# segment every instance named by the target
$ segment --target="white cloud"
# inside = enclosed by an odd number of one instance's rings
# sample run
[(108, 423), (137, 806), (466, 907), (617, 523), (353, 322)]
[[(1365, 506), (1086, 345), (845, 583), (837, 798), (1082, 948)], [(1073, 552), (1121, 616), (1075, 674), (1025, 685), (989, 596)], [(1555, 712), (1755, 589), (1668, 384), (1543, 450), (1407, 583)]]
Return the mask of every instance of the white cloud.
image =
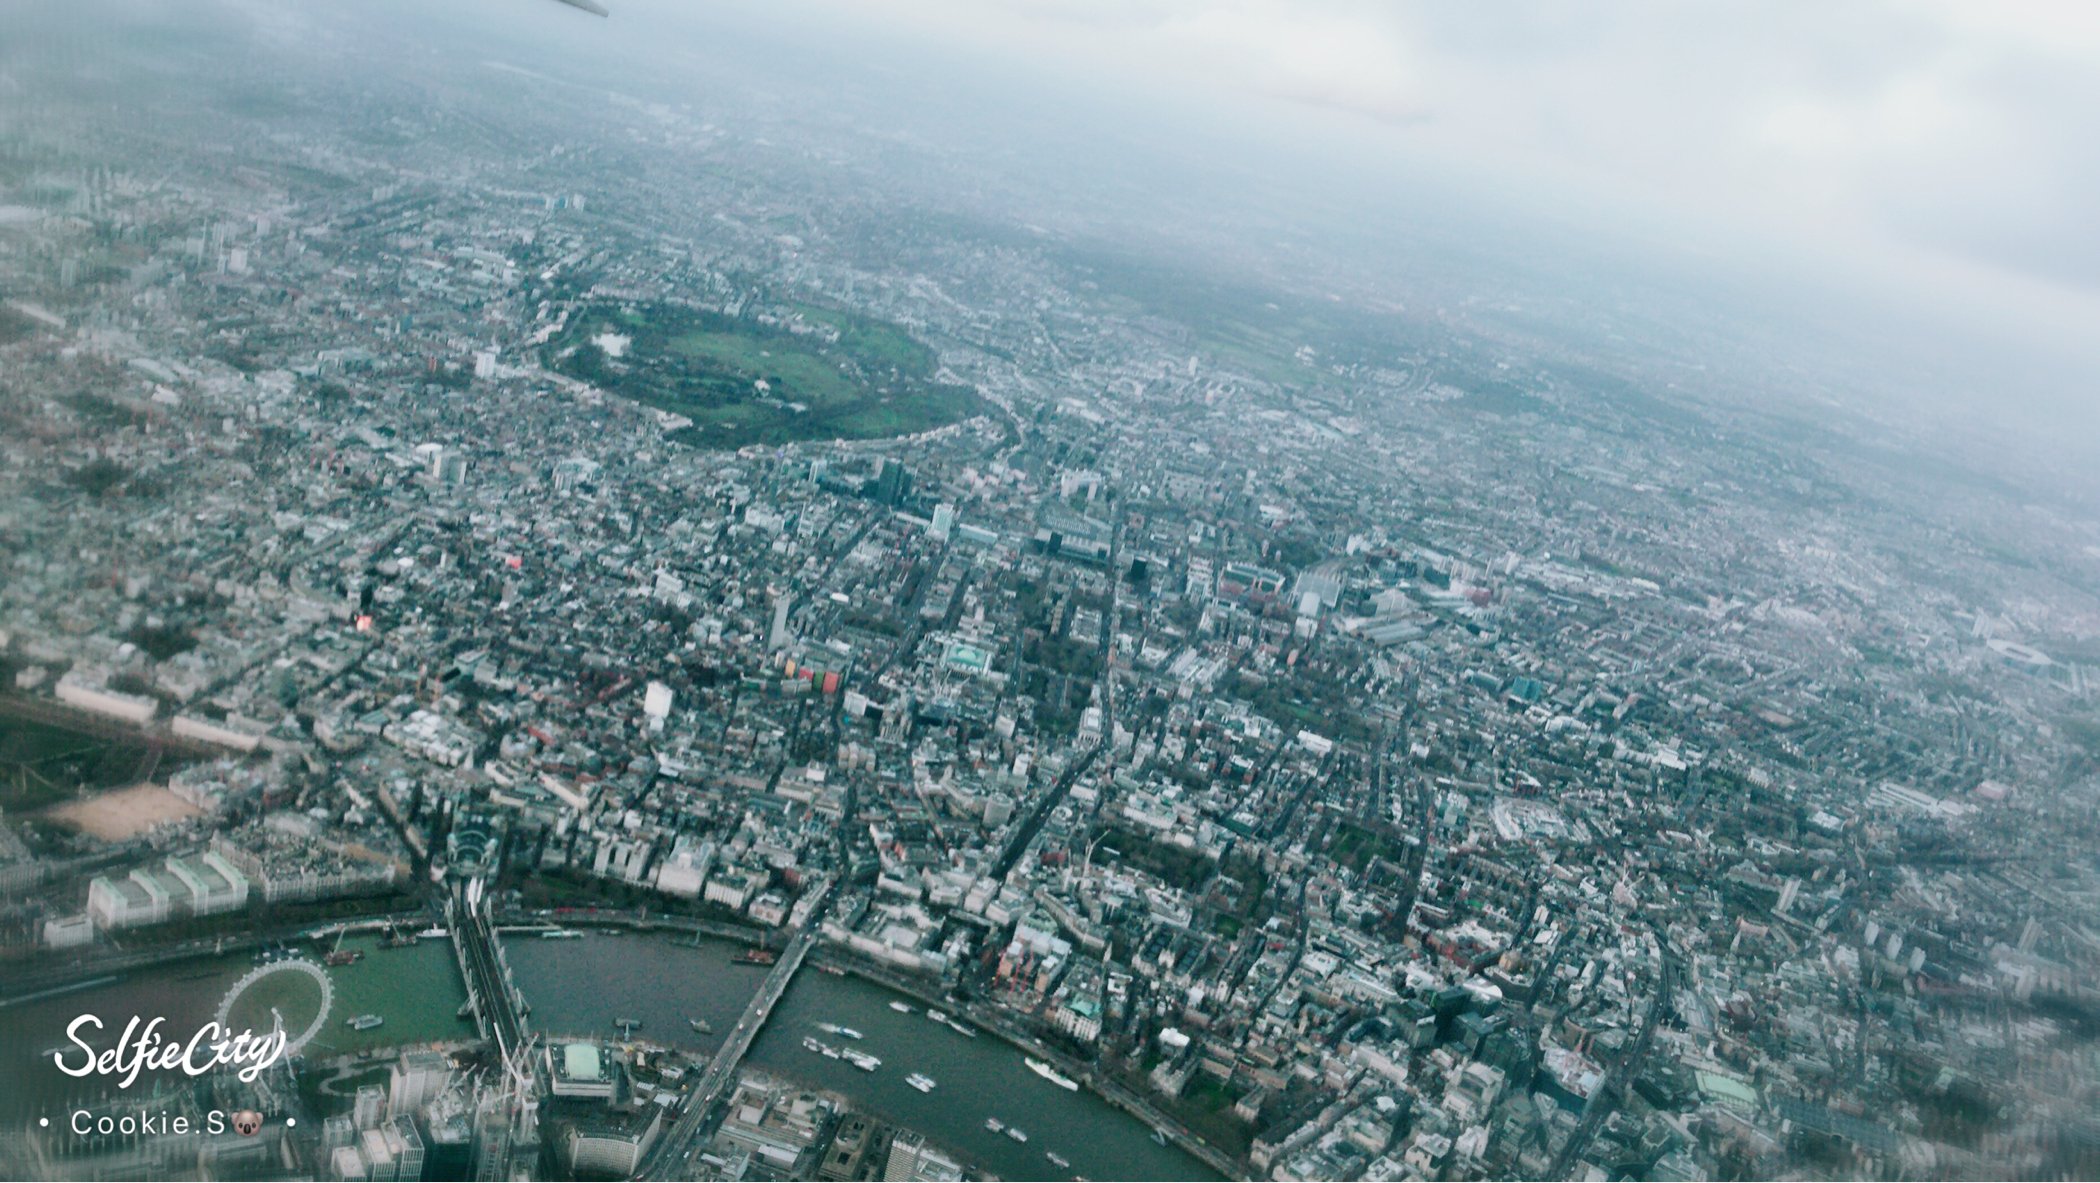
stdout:
[(917, 0), (917, 12), (936, 27), (1195, 93), (1262, 98), (1368, 116), (1364, 145), (1497, 173), (1530, 186), (1595, 195), (1627, 209), (1696, 217), (1819, 252), (1846, 254), (1898, 285), (1956, 270), (1988, 299), (2017, 300), (2020, 316), (2037, 300), (2081, 307), (2100, 294), (2100, 231), (2088, 223), (2100, 200), (2100, 4), (1949, 0), (1832, 5), (1822, 0), (1778, 0), (1700, 5), (1653, 0), (1578, 6), (1543, 1), (1486, 5), (1321, 0)]
[(1415, 74), (1397, 37), (1351, 14), (1260, 2), (1193, 6), (1188, 13), (1164, 19), (1145, 32), (1163, 52), (1187, 67), (1229, 84), (1242, 84), (1274, 97), (1352, 111), (1382, 120), (1401, 121), (1423, 114), (1423, 101), (1415, 87)]

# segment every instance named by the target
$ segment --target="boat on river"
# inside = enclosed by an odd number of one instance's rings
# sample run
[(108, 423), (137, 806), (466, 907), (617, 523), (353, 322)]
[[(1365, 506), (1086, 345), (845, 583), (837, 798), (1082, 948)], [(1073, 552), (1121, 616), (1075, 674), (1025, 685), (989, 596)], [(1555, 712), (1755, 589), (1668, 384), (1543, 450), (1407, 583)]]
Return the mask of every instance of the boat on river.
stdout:
[(1079, 1088), (1078, 1082), (1058, 1072), (1046, 1062), (1032, 1057), (1025, 1057), (1025, 1063), (1029, 1070), (1046, 1080), (1064, 1089), (1075, 1091)]

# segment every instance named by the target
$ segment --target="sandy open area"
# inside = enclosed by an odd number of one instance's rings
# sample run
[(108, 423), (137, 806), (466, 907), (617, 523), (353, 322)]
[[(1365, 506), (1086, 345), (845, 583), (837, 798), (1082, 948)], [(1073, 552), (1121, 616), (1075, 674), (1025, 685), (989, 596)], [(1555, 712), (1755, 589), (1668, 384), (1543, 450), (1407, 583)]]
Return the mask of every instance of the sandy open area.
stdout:
[(201, 811), (158, 784), (143, 783), (129, 787), (105, 791), (44, 811), (44, 816), (69, 824), (94, 837), (108, 841), (119, 841), (130, 838), (165, 823), (197, 816)]

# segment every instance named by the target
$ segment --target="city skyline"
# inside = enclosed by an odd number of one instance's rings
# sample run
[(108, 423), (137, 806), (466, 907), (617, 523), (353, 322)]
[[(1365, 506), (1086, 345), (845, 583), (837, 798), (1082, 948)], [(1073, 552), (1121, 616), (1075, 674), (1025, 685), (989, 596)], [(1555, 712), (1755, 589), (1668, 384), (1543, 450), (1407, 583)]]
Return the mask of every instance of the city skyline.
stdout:
[[(2078, 201), (2076, 113), (2014, 145), (1915, 135), (1938, 117), (2019, 120), (2084, 84), (2038, 67), (2091, 50), (2076, 12), (1935, 7), (1464, 14), (1346, 3), (904, 4), (888, 9), (475, 1), (457, 5), (16, 8), (0, 46), (0, 1079), (0, 1167), (16, 1177), (1677, 1179), (2089, 1177), (2099, 1172), (2100, 518), (2080, 349), (2081, 226), (2019, 212)], [(281, 1038), (282, 1054), (244, 1074), (134, 1057), (204, 1029)], [(1790, 174), (1807, 190), (1709, 201), (1794, 152), (1852, 157)], [(1750, 108), (1792, 136), (1766, 157), (1696, 128)], [(2004, 192), (1978, 199), (1946, 176), (1995, 159)], [(1875, 195), (1910, 184), (1933, 216), (1904, 224)], [(2019, 234), (1964, 239), (1964, 217)]]

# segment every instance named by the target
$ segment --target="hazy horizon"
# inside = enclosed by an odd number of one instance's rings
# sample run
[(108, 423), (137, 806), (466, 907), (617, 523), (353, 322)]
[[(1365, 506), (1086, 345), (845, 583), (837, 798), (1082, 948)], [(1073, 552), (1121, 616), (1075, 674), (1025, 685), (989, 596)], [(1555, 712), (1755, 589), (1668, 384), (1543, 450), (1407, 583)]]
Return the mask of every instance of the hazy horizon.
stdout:
[[(500, 0), (433, 6), (403, 2), (324, 11), (235, 3), (217, 11), (282, 55), (355, 53), (359, 37), (402, 55), (375, 65), (431, 86), (463, 87), (507, 52), (553, 78), (698, 112), (740, 85), (776, 89), (775, 115), (822, 136), (867, 136), (845, 147), (894, 196), (1232, 268), (1414, 313), (1459, 301), (1624, 300), (1626, 313), (1669, 325), (1671, 289), (1733, 315), (1742, 331), (1827, 379), (1837, 401), (1946, 419), (1963, 436), (2006, 434), (2075, 460), (2100, 427), (2084, 377), (2098, 272), (2084, 267), (2087, 201), (2077, 112), (2029, 129), (2024, 155), (1980, 142), (1975, 121), (2012, 119), (2061, 79), (2042, 72), (2011, 96), (1992, 82), (2016, 64), (2100, 53), (2078, 11), (2016, 5), (1994, 18), (1922, 4), (1891, 8), (1892, 35), (1853, 77), (1837, 51), (1873, 39), (1863, 16), (1726, 8), (1697, 20), (1635, 21), (1623, 10), (1532, 19), (1334, 2), (1286, 8), (1253, 0), (1158, 0), (1133, 6), (1050, 0), (963, 7), (931, 0), (873, 13), (822, 1), (694, 6), (626, 0), (604, 21), (556, 4)], [(1801, 149), (1782, 179), (1794, 192), (1717, 200), (1697, 188), (1740, 190), (1748, 141), (1772, 168), (1778, 131), (1730, 125), (1696, 136), (1697, 111), (1761, 112), (1797, 139), (1849, 135), (1873, 150), (1838, 161)], [(2055, 211), (2056, 221), (2017, 219), (2021, 236), (2061, 235), (2066, 250), (2034, 258), (1959, 235), (1995, 202)], [(1689, 63), (1737, 51), (1775, 62), (1771, 71), (1688, 76)], [(1678, 102), (1648, 129), (1622, 127), (1643, 96), (1668, 83)], [(1955, 201), (1981, 164), (2012, 165), (1974, 205)], [(99, 15), (39, 15), (83, 30), (72, 50), (92, 59)], [(1482, 263), (1469, 289), (1422, 260), (1440, 255)], [(1500, 112), (1467, 109), (1464, 88), (1499, 77)], [(608, 130), (647, 119), (644, 113), (606, 108)], [(1915, 182), (1935, 175), (1960, 185), (1937, 197)], [(1550, 118), (1573, 139), (1549, 145), (1540, 121)], [(1761, 36), (1716, 45), (1745, 24), (1766, 26)], [(1935, 116), (1964, 133), (1932, 143)], [(1682, 154), (1675, 174), (1649, 157)], [(891, 156), (931, 168), (879, 168)]]

